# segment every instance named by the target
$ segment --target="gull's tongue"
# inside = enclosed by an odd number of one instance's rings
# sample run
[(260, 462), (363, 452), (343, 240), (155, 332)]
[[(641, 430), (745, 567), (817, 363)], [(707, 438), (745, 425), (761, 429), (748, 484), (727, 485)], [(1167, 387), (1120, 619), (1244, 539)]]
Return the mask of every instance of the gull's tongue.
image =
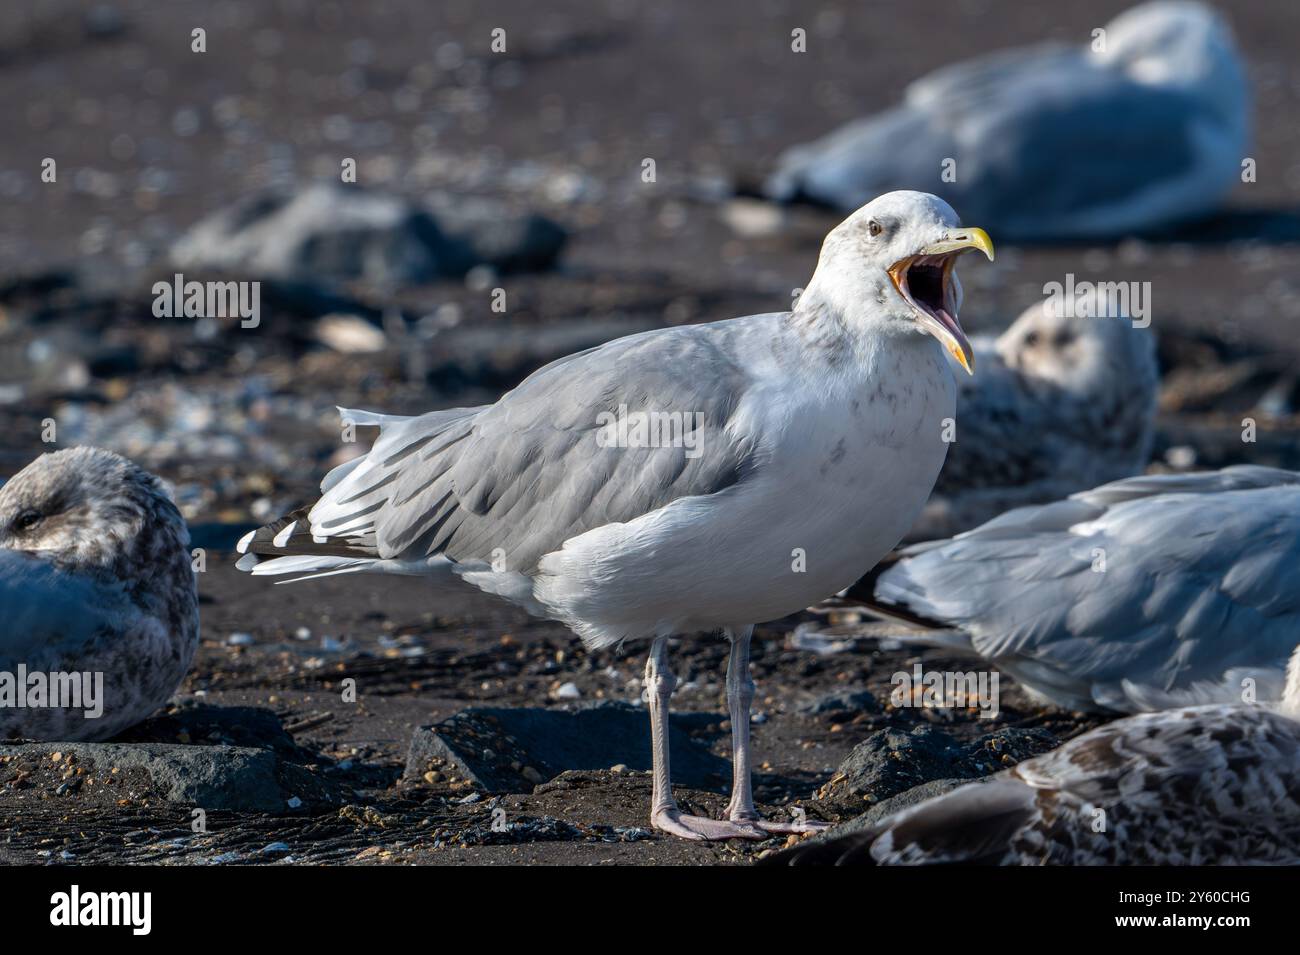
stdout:
[(960, 334), (961, 330), (956, 318), (944, 308), (939, 307), (932, 310), (944, 327), (955, 334)]

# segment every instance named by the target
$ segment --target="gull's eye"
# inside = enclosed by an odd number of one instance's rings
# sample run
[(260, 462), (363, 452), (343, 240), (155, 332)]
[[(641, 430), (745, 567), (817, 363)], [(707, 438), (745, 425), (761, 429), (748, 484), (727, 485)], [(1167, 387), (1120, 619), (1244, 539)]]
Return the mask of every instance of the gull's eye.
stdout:
[(1035, 347), (1039, 341), (1039, 333), (1035, 331), (1031, 331), (1026, 335), (1024, 340), (1027, 347)]
[(42, 515), (36, 510), (28, 509), (19, 514), (17, 518), (13, 521), (13, 526), (16, 531), (23, 532), (27, 531), (36, 526), (42, 519)]
[(868, 224), (868, 230), (871, 237), (876, 237), (882, 234), (884, 230), (883, 226), (878, 222), (874, 220), (870, 220)]

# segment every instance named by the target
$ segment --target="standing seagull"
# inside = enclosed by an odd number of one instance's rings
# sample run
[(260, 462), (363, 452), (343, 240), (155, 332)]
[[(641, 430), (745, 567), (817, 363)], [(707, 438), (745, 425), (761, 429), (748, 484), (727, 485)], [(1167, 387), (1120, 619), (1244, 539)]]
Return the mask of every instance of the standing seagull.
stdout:
[(770, 864), (896, 865), (900, 864), (1105, 865), (1189, 865), (1300, 864), (1300, 651), (1298, 647), (1290, 659), (1284, 698), (1277, 708), (1244, 704), (1218, 704), (1144, 714), (1113, 722), (1070, 740), (1059, 748), (989, 778), (925, 801), (868, 827), (808, 842), (764, 861)]
[[(0, 675), (0, 736), (65, 741), (106, 739), (144, 719), (174, 693), (189, 668), (198, 644), (198, 603), (185, 523), (158, 479), (126, 459), (103, 449), (80, 447), (42, 455), (0, 487)], [(66, 680), (58, 674), (102, 676), (103, 697), (93, 706), (13, 706), (4, 693), (5, 676), (14, 677), (13, 689), (21, 694), (44, 680), (50, 689)]]
[[(569, 626), (594, 650), (644, 638), (652, 641), (646, 675), (654, 757), (652, 824), (686, 839), (760, 838), (792, 827), (759, 820), (751, 797), (749, 755), (749, 645), (753, 624), (789, 615), (853, 582), (902, 539), (925, 500), (945, 459), (944, 426), (954, 414), (955, 388), (945, 349), (969, 370), (972, 351), (957, 319), (962, 292), (954, 270), (956, 256), (973, 248), (994, 254), (983, 230), (962, 227), (951, 206), (929, 194), (901, 192), (878, 197), (828, 234), (815, 272), (794, 310), (638, 334), (561, 359), (535, 373), (493, 405), (406, 418), (344, 411), (345, 419), (381, 427), (372, 451), (328, 473), (318, 502), (244, 538), (239, 566), (256, 574), (380, 572), (455, 577)], [(720, 631), (732, 641), (726, 685), (732, 726), (734, 779), (727, 821), (681, 814), (671, 794), (666, 710), (675, 682), (666, 660), (669, 636)]]
[(1045, 44), (997, 52), (941, 69), (909, 85), (901, 104), (833, 131), (819, 141), (791, 148), (782, 157), (765, 190), (775, 200), (809, 199), (847, 210), (884, 189), (930, 187), (1004, 237), (1020, 241), (1104, 237), (1158, 227), (1210, 213), (1239, 178), (1249, 139), (1250, 104), (1245, 72), (1228, 26), (1216, 12), (1200, 3), (1160, 1), (1132, 7), (1091, 36), (1086, 47)]

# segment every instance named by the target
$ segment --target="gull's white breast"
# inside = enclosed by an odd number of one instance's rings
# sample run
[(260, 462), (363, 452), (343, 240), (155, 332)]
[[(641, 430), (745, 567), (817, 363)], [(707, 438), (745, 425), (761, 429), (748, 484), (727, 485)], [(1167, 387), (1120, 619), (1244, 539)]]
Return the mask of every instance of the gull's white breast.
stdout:
[(944, 425), (955, 413), (955, 384), (938, 346), (932, 340), (908, 339), (853, 359), (831, 373), (815, 362), (769, 367), (764, 381), (749, 391), (736, 418), (737, 426), (758, 436), (758, 466), (742, 482), (713, 495), (684, 498), (630, 522), (603, 526), (571, 539), (542, 560), (532, 595), (553, 615), (565, 621), (593, 647), (664, 633), (687, 633), (763, 622), (791, 614), (852, 584), (900, 541), (926, 501), (945, 458)]

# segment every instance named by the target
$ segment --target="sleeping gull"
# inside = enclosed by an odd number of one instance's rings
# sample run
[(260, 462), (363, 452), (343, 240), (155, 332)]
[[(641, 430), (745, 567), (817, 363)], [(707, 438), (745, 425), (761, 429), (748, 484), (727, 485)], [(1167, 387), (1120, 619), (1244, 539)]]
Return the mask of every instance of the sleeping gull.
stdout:
[(1300, 557), (1300, 473), (1255, 466), (1236, 466), (1216, 472), (1138, 477), (1108, 484), (1047, 505), (1018, 509), (951, 540), (915, 545), (875, 580), (872, 607), (956, 628), (916, 634), (914, 639), (974, 652), (1016, 678), (1035, 697), (1070, 709), (1132, 712), (1239, 699), (1250, 688), (1261, 701), (1280, 697), (1287, 658), (1300, 632), (1300, 592), (1293, 586)]
[[(106, 739), (146, 717), (170, 697), (186, 674), (198, 645), (198, 604), (186, 525), (158, 480), (126, 459), (102, 449), (80, 447), (42, 455), (0, 487), (0, 611), (6, 624), (0, 635), (0, 736), (62, 741)], [(6, 689), (32, 702), (36, 686), (47, 686), (46, 704), (34, 707), (9, 699)], [(50, 706), (56, 684), (70, 691), (75, 682), (76, 692), (60, 698), (64, 706)]]
[(1030, 307), (995, 341), (978, 335), (971, 340), (981, 375), (959, 381), (956, 437), (929, 502), (907, 540), (928, 540), (960, 533), (1016, 507), (1053, 501), (1072, 493), (1141, 473), (1149, 460), (1160, 383), (1151, 328), (1135, 326), (1126, 316), (1107, 317), (1097, 294), (1091, 294), (1090, 317), (1065, 317), (1047, 301)]
[(870, 865), (942, 863), (1107, 865), (1300, 864), (1300, 647), (1291, 658), (1284, 700), (1277, 708), (1245, 704), (1217, 704), (1136, 715), (1107, 724), (1068, 741), (1059, 748), (990, 777), (927, 800), (858, 831), (826, 835), (763, 861), (772, 864)]
[[(651, 640), (645, 683), (654, 753), (652, 824), (687, 839), (760, 838), (792, 827), (759, 820), (751, 797), (749, 757), (749, 645), (753, 624), (783, 617), (852, 583), (902, 538), (927, 496), (946, 454), (942, 423), (954, 414), (955, 387), (943, 348), (969, 367), (970, 347), (956, 319), (962, 292), (953, 268), (958, 254), (976, 248), (993, 257), (986, 233), (961, 226), (951, 206), (928, 194), (901, 192), (876, 198), (828, 234), (814, 274), (794, 310), (637, 334), (555, 361), (490, 406), (436, 412), (412, 418), (344, 411), (345, 418), (381, 427), (371, 452), (328, 473), (318, 502), (244, 538), (239, 566), (255, 574), (385, 572), (457, 578), (573, 628), (592, 649)], [(721, 631), (732, 641), (726, 684), (732, 726), (734, 779), (727, 821), (681, 814), (671, 794), (666, 716), (675, 680), (667, 665), (669, 636)], [(655, 441), (645, 422), (685, 422), (685, 430)]]
[(1212, 211), (1239, 177), (1249, 138), (1249, 98), (1244, 72), (1229, 29), (1216, 12), (1196, 2), (1154, 2), (1132, 8), (1113, 20), (1086, 46), (1039, 45), (999, 52), (943, 68), (911, 84), (901, 105), (844, 126), (820, 140), (787, 150), (766, 187), (768, 195), (783, 202), (802, 197), (847, 210), (884, 189), (921, 188), (933, 190), (1004, 237), (1024, 241), (1113, 236), (1193, 218)]

